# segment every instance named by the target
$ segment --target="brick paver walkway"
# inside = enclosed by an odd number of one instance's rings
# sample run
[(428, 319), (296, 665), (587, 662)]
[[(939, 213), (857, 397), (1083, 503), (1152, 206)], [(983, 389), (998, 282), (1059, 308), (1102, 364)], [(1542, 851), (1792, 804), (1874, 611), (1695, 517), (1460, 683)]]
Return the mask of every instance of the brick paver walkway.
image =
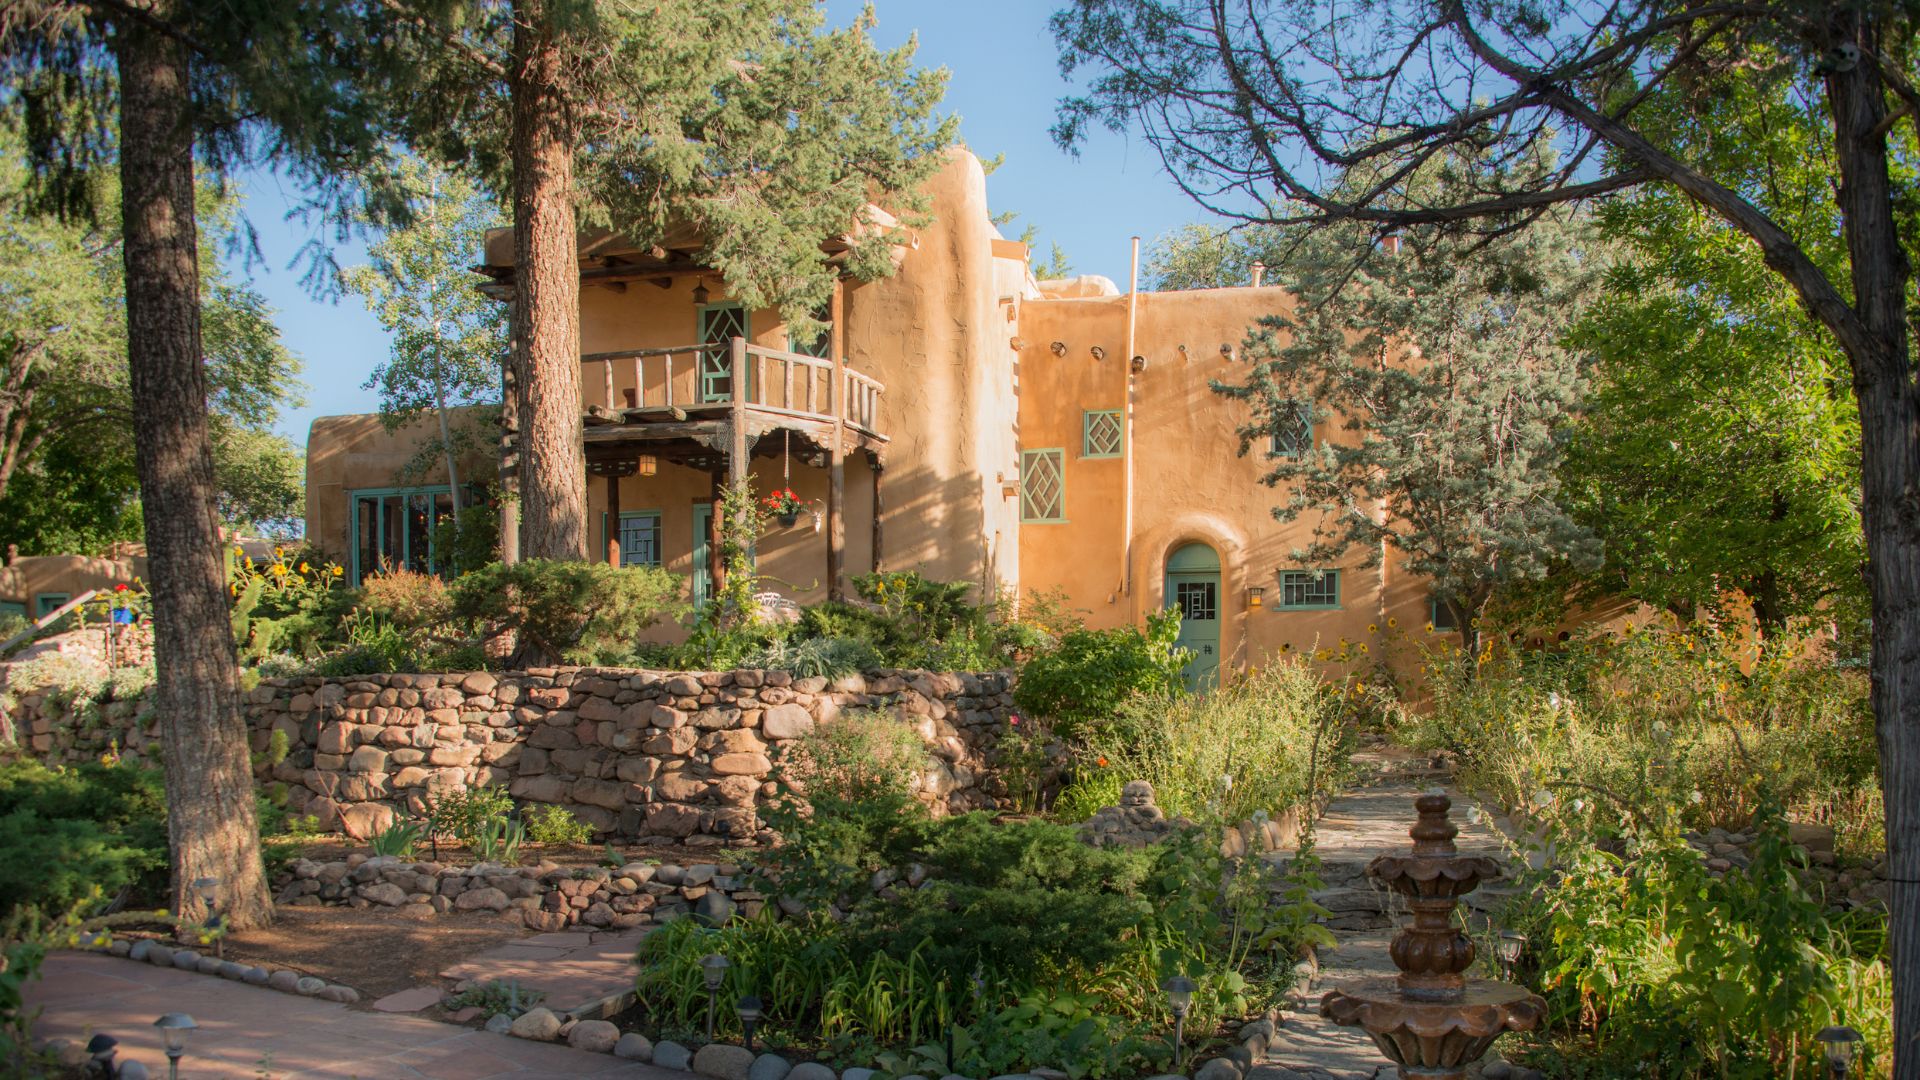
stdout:
[(540, 1080), (583, 1077), (640, 1080), (686, 1080), (685, 1074), (551, 1044), (537, 1043), (408, 1016), (367, 1012), (218, 978), (97, 955), (62, 952), (49, 956), (40, 979), (27, 990), (29, 1006), (44, 1009), (34, 1029), (39, 1039), (63, 1037), (83, 1042), (98, 1031), (119, 1039), (124, 1057), (143, 1061), (156, 1076), (165, 1076), (165, 1058), (152, 1021), (166, 1012), (186, 1012), (198, 1022), (180, 1072), (190, 1080), (407, 1080)]

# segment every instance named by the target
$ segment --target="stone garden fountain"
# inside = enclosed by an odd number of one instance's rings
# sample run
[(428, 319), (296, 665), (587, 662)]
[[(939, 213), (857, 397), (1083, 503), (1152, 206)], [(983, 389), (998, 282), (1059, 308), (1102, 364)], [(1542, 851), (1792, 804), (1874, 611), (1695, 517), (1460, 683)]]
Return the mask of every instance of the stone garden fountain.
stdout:
[(1475, 956), (1475, 944), (1454, 924), (1458, 900), (1486, 881), (1501, 877), (1501, 866), (1489, 856), (1459, 853), (1454, 842), (1459, 830), (1449, 819), (1451, 800), (1440, 791), (1430, 791), (1414, 800), (1419, 820), (1409, 832), (1414, 842), (1410, 853), (1380, 855), (1367, 868), (1368, 877), (1406, 898), (1413, 919), (1393, 937), (1389, 953), (1400, 974), (1328, 992), (1321, 1002), (1321, 1014), (1338, 1025), (1362, 1027), (1407, 1080), (1464, 1080), (1468, 1064), (1476, 1061), (1502, 1032), (1532, 1030), (1545, 1010), (1545, 1001), (1519, 985), (1464, 977)]

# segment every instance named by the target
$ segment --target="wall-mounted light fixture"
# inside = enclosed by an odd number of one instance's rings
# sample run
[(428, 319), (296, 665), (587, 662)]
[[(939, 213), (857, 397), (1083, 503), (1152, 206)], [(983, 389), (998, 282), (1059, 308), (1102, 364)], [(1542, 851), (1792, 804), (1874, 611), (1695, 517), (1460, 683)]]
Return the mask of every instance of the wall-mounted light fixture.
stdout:
[(1247, 591), (1247, 605), (1250, 610), (1260, 610), (1264, 604), (1264, 587), (1250, 587)]

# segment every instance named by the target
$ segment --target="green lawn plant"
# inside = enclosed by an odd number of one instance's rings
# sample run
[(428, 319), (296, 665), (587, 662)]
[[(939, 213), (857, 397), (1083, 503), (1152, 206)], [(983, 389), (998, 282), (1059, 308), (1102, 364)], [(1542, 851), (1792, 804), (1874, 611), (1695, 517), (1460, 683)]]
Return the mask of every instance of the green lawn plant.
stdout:
[(530, 808), (525, 816), (527, 838), (537, 844), (578, 845), (587, 843), (592, 837), (592, 827), (563, 806), (544, 804)]

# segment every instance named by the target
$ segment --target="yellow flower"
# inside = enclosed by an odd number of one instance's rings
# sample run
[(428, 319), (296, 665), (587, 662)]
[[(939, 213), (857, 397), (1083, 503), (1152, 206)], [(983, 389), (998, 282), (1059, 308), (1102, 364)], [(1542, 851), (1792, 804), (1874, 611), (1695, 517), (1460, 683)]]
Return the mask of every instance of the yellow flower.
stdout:
[(1370, 654), (1369, 646), (1363, 642), (1357, 645), (1357, 647), (1362, 654)]
[(1283, 643), (1280, 648), (1280, 653), (1288, 653), (1292, 651), (1293, 647), (1291, 643)]
[(343, 569), (338, 563), (329, 563), (326, 568), (328, 573), (334, 575), (339, 575), (343, 573)]
[(308, 562), (304, 561), (299, 564), (298, 569), (301, 574), (306, 574), (310, 572), (310, 566)]
[(1378, 631), (1378, 626), (1370, 622), (1367, 627), (1367, 632), (1370, 634), (1376, 634)]
[(1430, 621), (1425, 624), (1425, 632), (1430, 634), (1435, 632), (1435, 625)]
[(275, 576), (283, 576), (287, 574), (288, 569), (284, 564), (276, 562), (270, 569)]
[(1315, 651), (1314, 655), (1314, 659), (1320, 661), (1326, 661), (1331, 656), (1327, 649), (1322, 648)]
[(1389, 629), (1397, 628), (1397, 618), (1390, 616), (1387, 620), (1387, 625)]

